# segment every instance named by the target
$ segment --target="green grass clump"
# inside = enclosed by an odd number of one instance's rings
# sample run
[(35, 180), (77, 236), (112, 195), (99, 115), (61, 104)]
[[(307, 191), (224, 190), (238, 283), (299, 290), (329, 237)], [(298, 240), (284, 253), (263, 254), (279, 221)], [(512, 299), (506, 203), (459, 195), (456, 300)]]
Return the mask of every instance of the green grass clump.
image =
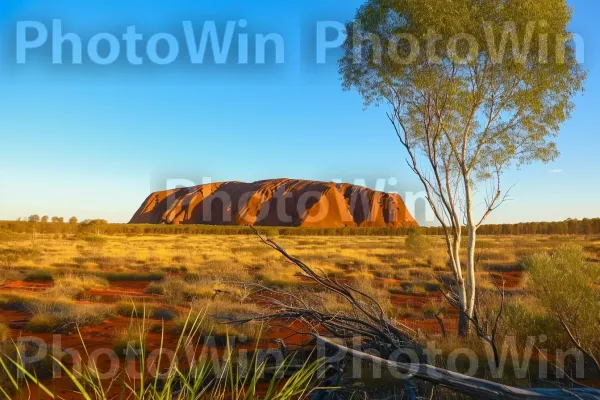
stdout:
[(35, 333), (50, 333), (54, 332), (56, 328), (61, 324), (58, 318), (51, 314), (38, 314), (33, 316), (27, 324), (27, 328), (30, 332)]
[[(227, 343), (223, 354), (210, 354), (190, 361), (192, 365), (185, 364), (185, 357), (173, 357), (160, 374), (153, 372), (153, 365), (160, 361), (148, 356), (145, 342), (147, 331), (146, 320), (135, 321), (127, 330), (120, 331), (113, 348), (119, 355), (132, 357), (138, 361), (140, 374), (132, 379), (128, 374), (118, 373), (113, 379), (103, 380), (100, 371), (92, 365), (84, 363), (76, 373), (74, 367), (63, 363), (61, 355), (52, 360), (73, 383), (76, 395), (86, 399), (105, 399), (110, 397), (107, 392), (112, 387), (121, 387), (123, 398), (154, 400), (178, 399), (189, 400), (202, 398), (213, 399), (251, 400), (255, 399), (278, 400), (307, 399), (321, 380), (323, 362), (312, 357), (300, 364), (293, 362), (293, 357), (288, 358), (273, 370), (267, 370), (267, 363), (259, 360), (257, 351), (251, 352), (249, 357), (245, 357), (246, 362), (239, 362), (242, 352), (237, 352)], [(47, 374), (33, 370), (22, 362), (23, 350), (0, 349), (0, 387), (7, 398), (12, 398), (8, 393), (16, 393), (22, 390), (23, 381), (16, 378), (18, 374), (25, 374), (28, 386), (36, 386), (43, 395), (53, 398), (59, 397), (43, 381)], [(174, 353), (183, 356), (188, 350), (193, 354), (201, 354), (204, 343), (196, 342), (205, 314), (198, 313), (186, 317)], [(163, 355), (163, 346), (156, 351)], [(83, 348), (87, 348), (82, 337)]]
[(164, 295), (165, 291), (164, 286), (160, 283), (153, 282), (149, 284), (145, 291), (146, 294), (156, 296)]
[(543, 310), (564, 328), (547, 331), (553, 333), (567, 331), (574, 337), (573, 342), (597, 359), (600, 359), (600, 314), (598, 306), (600, 302), (600, 291), (598, 287), (600, 280), (600, 268), (594, 263), (589, 262), (585, 253), (580, 246), (570, 245), (563, 245), (549, 254), (540, 254), (530, 257), (526, 265), (527, 270), (530, 275), (530, 284), (532, 291), (537, 298)]
[(79, 275), (68, 274), (61, 276), (54, 279), (54, 286), (46, 292), (57, 297), (65, 297), (73, 299), (82, 299), (86, 292), (92, 289), (107, 288), (109, 287), (109, 282), (104, 278), (92, 275)]
[(103, 275), (108, 281), (113, 282), (125, 282), (148, 281), (161, 281), (165, 279), (165, 274), (157, 272), (144, 273), (136, 272), (132, 271), (127, 273), (121, 272), (113, 272), (107, 273)]
[(11, 294), (4, 294), (0, 295), (0, 308), (5, 310), (26, 311), (29, 303), (36, 299), (30, 295), (22, 294)]
[(49, 282), (54, 280), (53, 276), (51, 271), (47, 270), (38, 270), (30, 272), (25, 276), (24, 281), (29, 282)]
[[(197, 326), (199, 335), (210, 335), (218, 338), (222, 338), (233, 335), (244, 336), (248, 338), (256, 338), (260, 335), (261, 327), (257, 324), (252, 323), (240, 325), (230, 325), (226, 323), (233, 320), (242, 319), (258, 315), (260, 311), (259, 307), (254, 304), (241, 304), (219, 299), (212, 300), (208, 299), (201, 299), (194, 301), (191, 305), (191, 315), (201, 321)], [(173, 331), (179, 333), (183, 331), (188, 318), (185, 315), (174, 319)]]
[(107, 243), (109, 241), (105, 237), (97, 235), (93, 235), (85, 234), (86, 235), (81, 235), (79, 238), (84, 241), (90, 244), (95, 245), (103, 245)]
[(97, 304), (79, 304), (68, 299), (58, 299), (54, 300), (33, 300), (26, 305), (32, 316), (27, 325), (27, 329), (34, 333), (48, 333), (71, 332), (75, 331), (78, 327), (82, 327), (88, 325), (96, 325), (101, 323), (114, 315), (114, 307), (106, 305)]
[(20, 262), (22, 262), (34, 260), (42, 254), (39, 249), (27, 247), (23, 248), (18, 247), (10, 248), (0, 249), (0, 266), (7, 267), (13, 267)]
[(117, 334), (117, 337), (113, 345), (113, 349), (118, 357), (131, 357), (143, 352), (146, 351), (146, 337), (148, 332), (148, 328), (142, 319), (142, 322), (132, 323), (128, 328), (124, 329)]

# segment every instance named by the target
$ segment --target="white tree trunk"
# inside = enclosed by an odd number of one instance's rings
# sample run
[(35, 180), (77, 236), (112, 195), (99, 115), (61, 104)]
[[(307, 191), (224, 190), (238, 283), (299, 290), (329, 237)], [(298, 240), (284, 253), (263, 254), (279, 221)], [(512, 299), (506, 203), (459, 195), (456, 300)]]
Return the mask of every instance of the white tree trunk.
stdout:
[[(465, 203), (468, 235), (467, 254), (466, 273), (467, 271), (467, 299), (465, 311), (469, 318), (473, 318), (475, 309), (476, 297), (475, 255), (476, 241), (476, 233), (477, 227), (474, 221), (472, 206), (473, 208), (471, 181), (469, 175), (465, 172), (463, 179), (464, 179), (465, 193)], [(470, 324), (467, 321), (467, 331), (465, 332), (468, 336)]]
[(473, 318), (474, 315), (476, 296), (475, 262), (476, 234), (476, 227), (470, 224), (468, 227), (468, 236), (467, 259), (468, 295), (467, 312), (469, 317)]

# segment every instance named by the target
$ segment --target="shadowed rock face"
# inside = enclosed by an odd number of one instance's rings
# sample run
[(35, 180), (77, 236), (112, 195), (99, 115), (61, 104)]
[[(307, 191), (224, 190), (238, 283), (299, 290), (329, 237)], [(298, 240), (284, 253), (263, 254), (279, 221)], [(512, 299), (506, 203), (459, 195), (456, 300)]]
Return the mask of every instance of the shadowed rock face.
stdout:
[(168, 224), (248, 225), (267, 226), (288, 226), (333, 228), (342, 227), (409, 227), (418, 226), (399, 195), (379, 192), (357, 185), (286, 179), (274, 179), (251, 183), (235, 182), (216, 183), (153, 193), (146, 200), (129, 223)]

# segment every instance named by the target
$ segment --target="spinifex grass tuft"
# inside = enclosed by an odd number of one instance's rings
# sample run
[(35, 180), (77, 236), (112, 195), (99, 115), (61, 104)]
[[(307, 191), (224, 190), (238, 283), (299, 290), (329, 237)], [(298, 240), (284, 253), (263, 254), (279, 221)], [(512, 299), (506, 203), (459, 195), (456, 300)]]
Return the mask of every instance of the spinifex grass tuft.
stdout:
[[(222, 399), (249, 400), (258, 398), (272, 400), (294, 399), (305, 398), (315, 389), (320, 378), (321, 361), (306, 361), (293, 373), (287, 373), (293, 361), (289, 356), (281, 365), (269, 369), (270, 378), (264, 379), (267, 364), (258, 360), (258, 348), (254, 348), (248, 360), (240, 363), (228, 341), (222, 357), (217, 363), (202, 353), (201, 329), (206, 313), (189, 313), (165, 372), (157, 373), (162, 360), (164, 339), (163, 332), (157, 358), (151, 361), (145, 345), (147, 332), (147, 314), (144, 307), (143, 318), (132, 321), (131, 338), (127, 354), (135, 356), (138, 366), (137, 379), (130, 376), (128, 370), (121, 371), (109, 380), (103, 379), (97, 365), (92, 361), (83, 364), (81, 368), (72, 368), (56, 357), (51, 357), (54, 362), (73, 384), (76, 395), (87, 400), (107, 400), (115, 395), (108, 395), (112, 388), (120, 388), (120, 398), (141, 400), (198, 399)], [(7, 387), (0, 388), (0, 397), (13, 400), (12, 392), (23, 393), (23, 388), (32, 385), (51, 398), (59, 398), (25, 364), (16, 344), (16, 356), (0, 355), (0, 369), (7, 377)], [(84, 339), (80, 332), (80, 338), (86, 358), (91, 361)], [(191, 355), (190, 364), (181, 365), (179, 361)]]

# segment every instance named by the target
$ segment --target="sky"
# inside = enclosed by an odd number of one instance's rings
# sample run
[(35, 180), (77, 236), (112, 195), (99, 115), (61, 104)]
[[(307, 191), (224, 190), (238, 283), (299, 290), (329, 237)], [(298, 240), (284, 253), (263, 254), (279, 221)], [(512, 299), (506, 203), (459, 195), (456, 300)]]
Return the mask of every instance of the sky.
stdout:
[[(406, 156), (385, 116), (385, 108), (365, 108), (359, 94), (342, 90), (334, 49), (327, 53), (326, 64), (316, 64), (316, 34), (318, 21), (348, 21), (362, 2), (358, 0), (299, 1), (243, 0), (201, 1), (79, 0), (14, 0), (0, 3), (0, 220), (10, 220), (34, 214), (54, 216), (107, 219), (112, 222), (127, 222), (148, 195), (176, 182), (194, 184), (233, 180), (250, 182), (263, 179), (283, 177), (328, 181), (343, 180), (418, 198), (423, 189), (404, 161)], [(511, 223), (523, 221), (555, 221), (569, 218), (600, 217), (600, 187), (598, 183), (600, 138), (597, 120), (600, 97), (600, 30), (596, 29), (599, 1), (569, 0), (575, 11), (571, 29), (583, 37), (585, 45), (586, 92), (575, 99), (577, 107), (569, 121), (562, 126), (558, 143), (562, 156), (551, 164), (538, 163), (508, 171), (503, 179), (507, 187), (514, 185), (510, 200), (492, 214), (488, 223)], [(276, 65), (274, 56), (268, 53), (265, 65), (241, 65), (237, 62), (191, 64), (181, 43), (181, 58), (169, 65), (152, 64), (147, 53), (143, 65), (131, 65), (123, 48), (117, 62), (99, 66), (85, 51), (92, 37), (101, 33), (122, 36), (131, 25), (143, 36), (141, 54), (150, 35), (167, 32), (184, 41), (182, 21), (190, 21), (199, 34), (205, 21), (214, 21), (223, 30), (227, 21), (246, 20), (246, 28), (238, 27), (236, 33), (249, 33), (251, 44), (255, 34), (279, 34), (284, 40), (284, 62)], [(63, 64), (53, 64), (52, 44), (53, 20), (61, 20), (62, 34), (75, 33), (82, 39), (83, 64), (73, 65), (68, 45), (62, 55)], [(18, 64), (18, 31), (27, 20), (47, 28), (49, 40), (43, 47), (28, 49), (25, 62)], [(415, 211), (420, 222), (432, 223), (419, 205)], [(30, 27), (24, 39), (33, 43), (37, 28)], [(108, 48), (100, 46), (98, 56), (108, 56)]]

